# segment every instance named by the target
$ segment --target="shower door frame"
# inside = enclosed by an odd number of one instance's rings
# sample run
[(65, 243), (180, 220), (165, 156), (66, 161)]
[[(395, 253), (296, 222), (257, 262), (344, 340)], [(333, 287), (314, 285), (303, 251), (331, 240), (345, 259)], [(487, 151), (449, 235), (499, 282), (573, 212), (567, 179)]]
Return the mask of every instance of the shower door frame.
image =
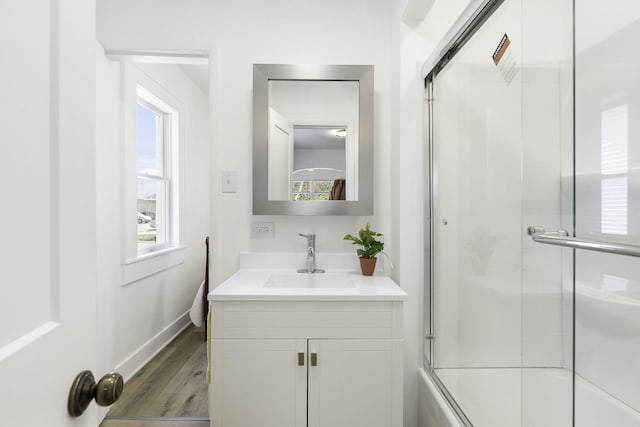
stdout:
[(433, 178), (436, 168), (433, 159), (434, 137), (434, 103), (433, 92), (434, 78), (499, 7), (506, 0), (484, 0), (471, 16), (462, 24), (460, 28), (440, 52), (433, 66), (424, 79), (424, 118), (423, 127), (424, 143), (426, 147), (424, 159), (425, 171), (425, 192), (424, 205), (425, 221), (424, 226), (425, 258), (430, 261), (424, 263), (424, 278), (428, 280), (428, 287), (424, 293), (423, 332), (422, 336), (423, 350), (423, 366), (458, 419), (466, 427), (473, 427), (472, 423), (457, 402), (437, 375), (433, 366), (434, 348), (436, 338), (434, 334), (434, 271), (433, 267), (434, 259), (433, 245), (434, 227), (433, 217), (434, 213), (433, 207), (437, 189), (433, 185)]
[[(424, 157), (425, 201), (424, 205), (425, 249), (425, 260), (424, 277), (426, 283), (423, 300), (424, 304), (422, 341), (423, 345), (423, 366), (450, 407), (462, 425), (467, 426), (474, 426), (460, 405), (440, 379), (434, 367), (437, 365), (435, 346), (438, 337), (434, 336), (436, 317), (434, 296), (435, 268), (434, 236), (435, 218), (434, 202), (437, 198), (438, 189), (434, 184), (434, 178), (437, 174), (438, 163), (434, 161), (434, 130), (439, 125), (434, 122), (435, 115), (434, 108), (434, 79), (437, 85), (437, 76), (460, 50), (475, 34), (504, 2), (504, 0), (485, 0), (468, 19), (464, 20), (455, 33), (439, 52), (437, 56), (432, 56), (423, 69), (425, 77), (424, 82), (424, 107), (423, 116), (425, 153)], [(571, 404), (572, 426), (575, 421), (575, 378), (573, 378)], [(575, 377), (575, 371), (571, 368), (573, 377)], [(571, 316), (575, 315), (574, 308)], [(572, 327), (576, 323), (572, 321)], [(575, 338), (573, 334), (572, 342)]]
[[(433, 240), (434, 232), (434, 212), (433, 208), (436, 189), (433, 185), (433, 177), (436, 171), (436, 167), (433, 161), (434, 135), (434, 116), (433, 79), (436, 73), (432, 71), (424, 80), (424, 120), (423, 125), (424, 143), (426, 148), (424, 157), (425, 173), (425, 187), (424, 208), (425, 217), (424, 226), (425, 258), (429, 261), (424, 263), (424, 278), (428, 280), (428, 286), (425, 290), (424, 295), (423, 332), (422, 336), (423, 350), (423, 367), (430, 376), (439, 391), (460, 422), (466, 427), (473, 427), (473, 425), (455, 399), (438, 377), (433, 366), (434, 348), (434, 270), (433, 266), (434, 262)], [(447, 62), (452, 57), (447, 57)]]

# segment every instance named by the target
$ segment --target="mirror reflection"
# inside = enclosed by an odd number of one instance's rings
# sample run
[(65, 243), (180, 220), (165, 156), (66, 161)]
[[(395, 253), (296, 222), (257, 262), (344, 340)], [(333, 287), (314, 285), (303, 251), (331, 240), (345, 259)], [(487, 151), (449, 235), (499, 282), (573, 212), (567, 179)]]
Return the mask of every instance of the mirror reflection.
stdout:
[(268, 199), (286, 201), (335, 200), (357, 200), (359, 103), (359, 85), (357, 81), (269, 80), (268, 186)]
[(346, 200), (346, 165), (345, 144), (346, 128), (339, 126), (321, 127), (294, 126), (294, 152), (292, 180), (292, 200), (296, 201), (313, 200)]

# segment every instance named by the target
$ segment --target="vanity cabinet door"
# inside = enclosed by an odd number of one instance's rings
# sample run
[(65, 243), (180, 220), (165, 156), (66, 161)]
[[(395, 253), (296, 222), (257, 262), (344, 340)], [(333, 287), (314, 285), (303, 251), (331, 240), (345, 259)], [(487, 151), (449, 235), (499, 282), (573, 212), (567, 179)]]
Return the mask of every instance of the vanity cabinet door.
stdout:
[[(211, 418), (213, 427), (306, 427), (306, 410), (307, 340), (219, 340), (213, 339), (212, 344), (212, 380), (213, 404)], [(302, 352), (302, 360), (298, 355)]]
[(308, 402), (309, 408), (308, 427), (381, 427), (400, 426), (402, 421), (401, 410), (402, 393), (398, 358), (401, 358), (401, 345), (399, 340), (309, 340)]

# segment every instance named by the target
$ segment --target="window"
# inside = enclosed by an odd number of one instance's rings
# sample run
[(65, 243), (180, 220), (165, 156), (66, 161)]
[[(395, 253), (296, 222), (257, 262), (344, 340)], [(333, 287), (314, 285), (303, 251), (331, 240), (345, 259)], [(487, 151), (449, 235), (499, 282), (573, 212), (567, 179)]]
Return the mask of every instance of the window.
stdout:
[(137, 86), (137, 100), (135, 114), (135, 138), (136, 148), (135, 152), (136, 182), (136, 222), (137, 250), (138, 256), (177, 246), (178, 218), (177, 164), (178, 124), (178, 111), (141, 86)]
[(188, 119), (181, 89), (171, 78), (171, 72), (164, 73), (163, 68), (130, 62), (124, 62), (121, 67), (122, 87), (118, 121), (122, 134), (122, 165), (121, 176), (122, 228), (121, 277), (123, 286), (127, 286), (152, 275), (183, 263), (186, 257), (184, 236), (186, 207), (185, 206), (184, 151), (186, 139), (184, 122)]
[(293, 181), (292, 198), (294, 201), (309, 200), (329, 200), (330, 198), (333, 181), (317, 180), (310, 180), (306, 181)]
[(627, 235), (628, 209), (628, 146), (629, 110), (628, 105), (624, 104), (602, 111), (601, 116), (601, 233)]

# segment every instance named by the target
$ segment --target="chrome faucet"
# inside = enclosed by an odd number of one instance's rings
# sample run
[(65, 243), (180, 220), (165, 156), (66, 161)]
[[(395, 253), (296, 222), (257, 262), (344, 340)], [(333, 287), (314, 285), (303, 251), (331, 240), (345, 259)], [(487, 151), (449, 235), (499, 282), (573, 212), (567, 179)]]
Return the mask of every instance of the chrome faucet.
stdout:
[(298, 269), (297, 272), (300, 273), (306, 273), (310, 274), (317, 273), (324, 273), (324, 270), (315, 268), (315, 234), (305, 234), (299, 233), (299, 236), (307, 238), (307, 248), (306, 252), (307, 256), (307, 269)]

